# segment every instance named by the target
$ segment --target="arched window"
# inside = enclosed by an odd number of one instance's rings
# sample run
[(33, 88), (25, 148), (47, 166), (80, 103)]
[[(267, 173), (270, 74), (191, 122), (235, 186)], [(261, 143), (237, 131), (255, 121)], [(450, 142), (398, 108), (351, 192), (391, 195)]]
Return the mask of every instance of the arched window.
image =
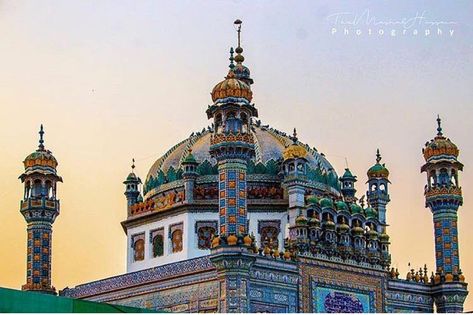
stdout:
[[(258, 231), (260, 235), (260, 242), (261, 246), (271, 245), (273, 249), (279, 247), (279, 243), (278, 239), (280, 231), (280, 226), (281, 222), (278, 220), (268, 220), (266, 221), (258, 221)], [(295, 231), (299, 236), (300, 234), (299, 230)]]
[(182, 251), (183, 247), (183, 233), (181, 229), (178, 229), (171, 233), (172, 248), (172, 252), (174, 253)]
[(163, 255), (164, 253), (164, 240), (162, 235), (158, 234), (153, 239), (152, 246), (153, 244), (153, 257), (158, 257)]
[(32, 192), (33, 197), (39, 197), (41, 196), (42, 184), (40, 179), (36, 179), (34, 182), (33, 187), (33, 194)]
[(442, 185), (449, 185), (450, 180), (449, 177), (447, 169), (443, 168), (440, 170), (439, 179), (439, 184)]
[(203, 226), (199, 228), (197, 233), (198, 235), (198, 248), (201, 249), (209, 249), (211, 248), (211, 244), (212, 236), (215, 235), (216, 231), (215, 227), (210, 226)]
[(144, 260), (144, 239), (139, 239), (134, 242), (134, 247), (133, 245), (134, 251), (134, 261), (140, 261)]

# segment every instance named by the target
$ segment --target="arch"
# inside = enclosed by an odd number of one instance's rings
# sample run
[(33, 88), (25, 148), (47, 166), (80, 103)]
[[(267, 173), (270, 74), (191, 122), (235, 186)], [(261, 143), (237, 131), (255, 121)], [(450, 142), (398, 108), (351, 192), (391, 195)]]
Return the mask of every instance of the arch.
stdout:
[(212, 226), (203, 226), (198, 228), (197, 232), (198, 240), (198, 248), (201, 249), (209, 249), (211, 248), (211, 244), (212, 236), (216, 234), (216, 229)]
[(33, 183), (33, 187), (32, 196), (35, 197), (41, 197), (42, 191), (42, 183), (40, 179), (35, 179)]
[(140, 261), (144, 260), (144, 239), (139, 239), (135, 241), (133, 246), (134, 252), (134, 261)]
[(160, 234), (159, 234), (154, 237), (152, 242), (153, 248), (153, 257), (158, 257), (163, 255), (164, 253), (164, 239), (162, 235)]
[(180, 229), (176, 229), (176, 230), (172, 232), (171, 236), (172, 246), (172, 253), (176, 253), (182, 251), (183, 249), (183, 231)]

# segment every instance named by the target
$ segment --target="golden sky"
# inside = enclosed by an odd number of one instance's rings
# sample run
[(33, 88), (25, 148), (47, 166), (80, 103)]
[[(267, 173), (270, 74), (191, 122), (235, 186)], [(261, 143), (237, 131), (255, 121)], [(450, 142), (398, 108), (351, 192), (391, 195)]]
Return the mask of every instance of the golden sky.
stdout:
[[(209, 124), (204, 110), (211, 101), (209, 92), (227, 73), (229, 47), (237, 43), (232, 23), (237, 18), (244, 20), (242, 40), (246, 65), (252, 70), (254, 99), (263, 123), (287, 132), (297, 126), (299, 139), (324, 153), (340, 175), (344, 172), (346, 158), (353, 173), (358, 176), (358, 196), (365, 192), (366, 171), (375, 161), (377, 147), (391, 173), (390, 202), (387, 212), (393, 264), (405, 277), (408, 261), (418, 268), (425, 263), (434, 270), (433, 216), (424, 206), (423, 189), (426, 177), (419, 172), (423, 161), (421, 149), (436, 133), (436, 115), (441, 114), (445, 134), (459, 146), (465, 169), (460, 178), (465, 201), (459, 212), (460, 264), (468, 282), (473, 276), (473, 233), (467, 225), (473, 220), (469, 195), (473, 197), (472, 88), (473, 33), (469, 24), (473, 17), (472, 2), (458, 2), (448, 5), (438, 2), (401, 1), (386, 7), (369, 1), (348, 4), (330, 1), (289, 3), (284, 2), (244, 1), (213, 2), (101, 1), (79, 1), (0, 1), (0, 206), (1, 238), (0, 286), (18, 288), (25, 282), (26, 256), (26, 225), (18, 209), (23, 189), (18, 177), (23, 171), (22, 160), (37, 147), (39, 124), (45, 125), (45, 144), (59, 160), (58, 171), (65, 181), (59, 187), (61, 213), (54, 225), (53, 244), (53, 284), (59, 289), (125, 272), (126, 239), (120, 223), (126, 216), (126, 204), (122, 182), (130, 170), (130, 159), (135, 156), (138, 174), (144, 179), (149, 168), (168, 148)], [(425, 10), (430, 19), (456, 21), (454, 37), (405, 37), (333, 36), (326, 16), (341, 11), (360, 12), (367, 9), (380, 19), (408, 17)], [(468, 298), (465, 310), (473, 310), (473, 298)]]

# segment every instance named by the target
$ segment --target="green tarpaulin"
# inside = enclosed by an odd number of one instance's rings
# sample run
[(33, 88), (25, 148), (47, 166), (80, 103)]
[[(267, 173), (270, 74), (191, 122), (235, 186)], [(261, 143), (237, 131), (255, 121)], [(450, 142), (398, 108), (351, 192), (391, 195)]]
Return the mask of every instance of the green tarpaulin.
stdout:
[(14, 290), (12, 289), (0, 288), (0, 312), (7, 313), (148, 313), (153, 311), (145, 309), (123, 306), (80, 300), (33, 292)]

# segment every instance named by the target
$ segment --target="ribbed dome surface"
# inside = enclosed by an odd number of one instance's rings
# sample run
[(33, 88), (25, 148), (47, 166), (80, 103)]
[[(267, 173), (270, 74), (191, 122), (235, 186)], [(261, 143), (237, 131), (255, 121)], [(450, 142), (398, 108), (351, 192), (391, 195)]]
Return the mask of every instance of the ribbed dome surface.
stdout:
[[(211, 132), (207, 130), (190, 137), (174, 146), (165, 154), (154, 163), (150, 169), (147, 176), (147, 182), (152, 176), (156, 178), (160, 172), (167, 173), (171, 166), (175, 171), (181, 168), (181, 164), (188, 155), (190, 148), (195, 159), (198, 163), (202, 163), (207, 160), (212, 166), (216, 165), (216, 160), (212, 158), (209, 153)], [(267, 128), (254, 126), (253, 136), (255, 140), (256, 152), (253, 162), (256, 164), (261, 163), (266, 165), (268, 161), (272, 160), (276, 162), (283, 159), (283, 153), (286, 147), (292, 144), (293, 140), (287, 135), (284, 135), (280, 132)], [(322, 173), (338, 179), (337, 175), (332, 166), (323, 156), (306, 146), (308, 164), (311, 169), (320, 169)]]

